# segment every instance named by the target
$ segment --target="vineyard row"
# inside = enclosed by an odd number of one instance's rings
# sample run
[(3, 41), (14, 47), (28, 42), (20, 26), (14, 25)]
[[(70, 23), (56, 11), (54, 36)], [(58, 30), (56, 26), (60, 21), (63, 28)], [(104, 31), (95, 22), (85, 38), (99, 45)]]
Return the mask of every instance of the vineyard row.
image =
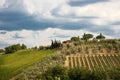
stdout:
[(113, 54), (115, 55), (111, 54), (107, 55), (105, 54), (101, 54), (103, 55), (70, 55), (65, 58), (67, 58), (66, 61), (66, 66), (71, 67), (69, 68), (79, 67), (83, 67), (87, 68), (91, 70), (95, 70), (96, 68), (100, 68), (106, 70), (104, 69), (115, 67), (120, 67), (120, 54)]

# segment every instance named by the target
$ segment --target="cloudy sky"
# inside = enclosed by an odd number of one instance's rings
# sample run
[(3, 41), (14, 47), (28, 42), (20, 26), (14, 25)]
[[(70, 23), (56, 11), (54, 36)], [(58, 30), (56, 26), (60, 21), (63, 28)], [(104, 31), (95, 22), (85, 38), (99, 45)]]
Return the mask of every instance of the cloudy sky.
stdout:
[(64, 40), (68, 39), (72, 36), (77, 36), (79, 35), (81, 37), (83, 33), (91, 33), (96, 35), (100, 33), (102, 33), (108, 37), (106, 38), (120, 38), (120, 0), (0, 0), (0, 48), (3, 48), (11, 44), (19, 43), (23, 43), (30, 47), (35, 46), (43, 45), (47, 45), (50, 44), (51, 39)]

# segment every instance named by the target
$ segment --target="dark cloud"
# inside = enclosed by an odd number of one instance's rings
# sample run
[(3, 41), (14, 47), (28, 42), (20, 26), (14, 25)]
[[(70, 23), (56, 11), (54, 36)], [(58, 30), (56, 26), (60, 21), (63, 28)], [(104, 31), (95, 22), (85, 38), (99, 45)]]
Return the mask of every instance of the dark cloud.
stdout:
[[(54, 20), (40, 19), (39, 21), (37, 20), (36, 19), (37, 16), (28, 14), (26, 10), (25, 12), (24, 6), (20, 4), (23, 4), (23, 2), (19, 2), (19, 0), (15, 0), (11, 2), (8, 0), (7, 0), (9, 4), (8, 3), (8, 7), (10, 7), (10, 8), (5, 9), (1, 11), (0, 12), (0, 30), (2, 30), (13, 31), (26, 29), (27, 30), (42, 30), (50, 27), (54, 28), (58, 28), (66, 30), (77, 30), (84, 29), (88, 31), (100, 33), (110, 34), (108, 35), (112, 34), (111, 31), (115, 32), (113, 30), (109, 29), (109, 26), (108, 25), (104, 26), (105, 25), (100, 26), (92, 24), (90, 21), (92, 19), (99, 18), (95, 16), (82, 16), (78, 17), (73, 13), (68, 14), (70, 15), (62, 16), (57, 13), (60, 9), (56, 8), (55, 9), (51, 11), (53, 16), (57, 18), (57, 22)], [(83, 0), (79, 1), (75, 0), (71, 0), (70, 2), (69, 0), (69, 4), (72, 6), (83, 6), (87, 5), (101, 2), (106, 2), (110, 0)], [(79, 19), (81, 20), (77, 22), (67, 21), (63, 22), (59, 21), (60, 16), (61, 17), (67, 19), (65, 20), (74, 19)], [(68, 37), (70, 36), (58, 35), (54, 35), (54, 36), (51, 37)], [(120, 22), (114, 22), (116, 23), (111, 23), (111, 25), (120, 25)], [(16, 34), (14, 37), (15, 38), (24, 38)], [(5, 34), (5, 32), (0, 32), (0, 34)], [(13, 7), (13, 5), (16, 1), (16, 3)], [(97, 27), (94, 27), (95, 26)]]
[[(55, 28), (56, 27), (58, 28), (71, 30), (74, 29), (74, 30), (77, 29), (82, 29), (87, 28), (93, 26), (89, 21), (90, 20), (84, 20), (77, 22), (67, 22), (63, 23), (65, 22), (62, 23), (58, 21), (58, 22), (51, 21), (47, 20), (43, 20), (41, 19), (40, 21), (36, 20), (36, 16), (32, 15), (28, 15), (27, 13), (22, 12), (6, 11), (2, 11), (4, 12), (0, 12), (0, 22), (1, 22), (0, 26), (0, 30), (6, 30), (10, 31), (19, 30), (25, 29), (30, 30), (41, 30), (45, 29), (49, 27)], [(92, 17), (84, 17), (87, 18), (94, 18)]]
[(120, 21), (116, 21), (118, 22), (112, 22), (111, 25), (120, 25)]
[(111, 0), (70, 0), (68, 3), (69, 5), (74, 6), (84, 6), (97, 3), (102, 2), (107, 2)]
[(5, 30), (12, 31), (25, 29), (30, 30), (37, 30), (41, 29), (39, 30), (45, 29), (52, 26), (55, 26), (54, 23), (52, 23), (45, 21), (40, 20), (42, 21), (40, 21), (36, 20), (36, 16), (35, 15), (31, 15), (27, 12), (23, 2), (22, 0), (15, 0), (9, 1), (11, 0), (6, 0), (6, 1), (4, 5), (4, 6), (8, 6), (2, 9), (0, 9), (0, 30)]
[[(115, 35), (114, 31), (108, 28), (110, 27), (108, 25), (104, 26), (106, 25), (103, 25), (100, 26), (92, 24), (90, 21), (91, 18), (96, 18), (94, 17), (83, 17), (87, 19), (83, 19), (77, 22), (68, 22), (70, 21), (66, 22), (55, 22), (51, 20), (52, 21), (46, 20), (42, 20), (42, 19), (39, 21), (36, 20), (36, 16), (32, 15), (28, 15), (27, 13), (21, 12), (7, 11), (3, 11), (5, 12), (0, 12), (0, 22), (1, 22), (0, 26), (0, 30), (2, 30), (13, 31), (26, 29), (27, 30), (42, 30), (50, 27), (54, 28), (58, 28), (66, 30), (78, 30), (82, 29), (93, 32), (98, 33), (103, 33), (107, 35)], [(55, 35), (50, 37), (61, 37), (63, 38), (68, 37), (70, 36), (59, 35)], [(15, 38), (25, 38), (23, 37), (22, 37), (16, 34), (14, 37)], [(111, 23), (112, 25), (116, 25), (120, 24), (120, 22), (114, 22), (116, 23)], [(7, 32), (0, 32), (0, 34), (4, 34)], [(114, 33), (111, 33), (112, 32)]]
[[(38, 16), (28, 14), (27, 11), (26, 12), (23, 4), (23, 1), (18, 0), (14, 0), (12, 1), (6, 0), (6, 4), (4, 4), (8, 6), (8, 7), (0, 11), (0, 30), (3, 30), (12, 31), (25, 29), (30, 30), (41, 30), (45, 29), (49, 27), (56, 28), (56, 27), (58, 28), (71, 30), (82, 29), (87, 28), (92, 26), (94, 25), (90, 23), (89, 20), (90, 19), (97, 18), (93, 16), (84, 16), (78, 17), (73, 14), (71, 15), (65, 16), (67, 17), (63, 16), (63, 17), (69, 19), (67, 18), (76, 18), (83, 19), (82, 21), (76, 22), (65, 22), (65, 23), (58, 20), (57, 22), (50, 20), (40, 19), (40, 21), (36, 20), (36, 16), (37, 18)], [(56, 13), (58, 11), (54, 10), (53, 9), (52, 15), (56, 17), (62, 17), (62, 16), (61, 16)], [(58, 8), (57, 10), (59, 10)], [(87, 20), (84, 20), (85, 19)]]
[(0, 34), (6, 34), (8, 32), (2, 31), (0, 31)]
[(36, 17), (32, 15), (28, 15), (27, 13), (19, 12), (7, 11), (3, 11), (5, 12), (0, 12), (0, 20), (2, 23), (0, 25), (0, 30), (6, 30), (10, 31), (15, 30), (20, 30), (24, 29), (33, 30), (43, 29), (47, 28), (51, 26), (55, 26), (54, 23), (52, 23), (45, 21), (38, 21), (35, 19)]

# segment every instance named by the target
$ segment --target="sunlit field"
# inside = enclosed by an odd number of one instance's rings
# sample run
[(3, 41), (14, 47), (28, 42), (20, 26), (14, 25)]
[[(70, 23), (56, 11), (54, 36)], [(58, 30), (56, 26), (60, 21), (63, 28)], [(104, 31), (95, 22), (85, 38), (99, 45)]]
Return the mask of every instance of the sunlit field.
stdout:
[(44, 50), (46, 51), (42, 50), (41, 51), (27, 50), (22, 50), (20, 51), (19, 51), (13, 54), (10, 54), (0, 55), (0, 80), (7, 80), (13, 77), (14, 76), (15, 76), (23, 70), (29, 66), (32, 65), (37, 62), (44, 58), (46, 56), (50, 54), (52, 54), (56, 51), (54, 50)]

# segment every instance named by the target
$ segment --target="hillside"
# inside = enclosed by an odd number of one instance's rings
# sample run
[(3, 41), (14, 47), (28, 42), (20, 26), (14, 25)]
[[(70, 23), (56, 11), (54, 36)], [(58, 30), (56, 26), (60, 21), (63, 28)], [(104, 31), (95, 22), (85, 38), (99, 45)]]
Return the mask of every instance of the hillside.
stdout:
[(111, 68), (120, 67), (120, 40), (107, 40), (95, 41), (93, 40), (91, 41), (84, 42), (80, 41), (69, 41), (64, 43), (61, 51), (67, 55), (66, 57), (65, 66), (71, 68), (78, 67), (82, 67), (86, 68), (90, 70), (96, 70), (98, 68), (102, 68), (100, 69), (106, 70), (107, 68)]
[[(10, 54), (0, 55), (0, 71), (1, 69), (0, 76), (0, 80), (10, 80), (8, 79), (17, 80), (40, 80), (38, 79), (46, 80), (50, 80), (48, 79), (50, 73), (49, 72), (50, 69), (53, 68), (53, 73), (54, 71), (54, 67), (59, 66), (61, 66), (67, 68), (68, 71), (72, 69), (78, 68), (82, 69), (83, 67), (84, 69), (89, 71), (89, 70), (93, 73), (99, 69), (99, 70), (104, 71), (114, 70), (118, 72), (117, 73), (115, 72), (117, 75), (119, 71), (120, 63), (120, 40), (117, 40), (113, 39), (109, 40), (105, 39), (107, 40), (102, 40), (98, 41), (94, 40), (87, 41), (79, 40), (73, 41), (75, 40), (69, 40), (65, 41), (57, 47), (56, 42), (54, 46), (53, 44), (53, 49), (56, 49), (56, 51), (48, 47), (47, 48), (42, 46), (40, 49), (35, 48), (28, 50), (20, 50), (13, 54)], [(109, 73), (105, 73), (110, 77), (113, 72), (110, 71), (110, 75)], [(49, 74), (45, 75), (44, 74), (48, 69), (48, 73)], [(52, 76), (51, 76), (53, 79), (57, 76), (54, 76), (55, 74)], [(113, 80), (115, 79), (111, 78), (109, 79)], [(116, 77), (119, 78), (118, 74)], [(65, 79), (60, 79), (63, 80)], [(44, 77), (42, 76), (44, 75)], [(101, 78), (103, 77), (99, 77)], [(69, 80), (68, 78), (67, 80)], [(102, 79), (98, 79), (100, 80)], [(104, 80), (106, 80), (105, 78)], [(55, 54), (52, 54), (53, 53)], [(56, 74), (56, 71), (55, 72)], [(17, 75), (18, 74), (20, 75)], [(46, 79), (45, 77), (46, 76)]]
[(11, 54), (0, 55), (0, 80), (7, 80), (11, 78), (17, 74), (21, 72), (23, 72), (21, 71), (29, 66), (34, 64), (35, 63), (36, 63), (42, 59), (46, 56), (50, 54), (52, 54), (56, 51), (54, 50), (43, 50), (39, 51), (35, 50), (23, 50), (19, 51), (15, 52), (17, 53)]
[[(114, 68), (119, 68), (120, 66), (120, 40), (112, 40), (94, 41), (90, 41), (86, 42), (80, 41), (73, 41), (69, 40), (62, 43), (61, 47), (59, 47), (57, 53), (47, 57), (40, 62), (28, 68), (22, 72), (20, 76), (16, 79), (14, 80), (18, 80), (18, 79), (22, 80), (26, 79), (31, 80), (35, 80), (40, 79), (45, 80), (49, 80), (48, 77), (51, 79), (52, 78), (54, 79), (53, 75), (51, 76), (49, 71), (51, 71), (50, 68), (53, 68), (53, 72), (56, 65), (64, 66), (66, 70), (78, 68), (83, 69), (81, 68), (85, 68), (85, 70), (90, 70), (93, 74), (94, 72), (95, 71), (100, 70), (104, 72), (105, 71), (114, 70)], [(46, 79), (42, 79), (44, 78), (43, 76), (47, 69), (48, 71), (49, 72), (45, 74), (48, 74), (44, 76), (46, 76)], [(113, 72), (110, 71), (110, 74), (106, 73), (106, 74), (110, 76)], [(114, 78), (119, 78), (118, 74), (117, 76)], [(119, 72), (119, 69), (115, 71), (117, 71)], [(114, 80), (112, 77), (111, 80)], [(68, 80), (70, 79), (66, 79), (64, 80)], [(103, 76), (99, 77), (102, 78), (102, 77)], [(57, 75), (56, 71), (55, 72)], [(65, 79), (60, 79), (63, 80)], [(97, 74), (99, 74), (98, 72)], [(74, 75), (73, 77), (75, 77)], [(95, 80), (97, 80), (96, 78)], [(59, 70), (59, 67), (58, 68)], [(58, 73), (59, 75), (59, 72)], [(117, 74), (116, 72), (115, 73)]]

